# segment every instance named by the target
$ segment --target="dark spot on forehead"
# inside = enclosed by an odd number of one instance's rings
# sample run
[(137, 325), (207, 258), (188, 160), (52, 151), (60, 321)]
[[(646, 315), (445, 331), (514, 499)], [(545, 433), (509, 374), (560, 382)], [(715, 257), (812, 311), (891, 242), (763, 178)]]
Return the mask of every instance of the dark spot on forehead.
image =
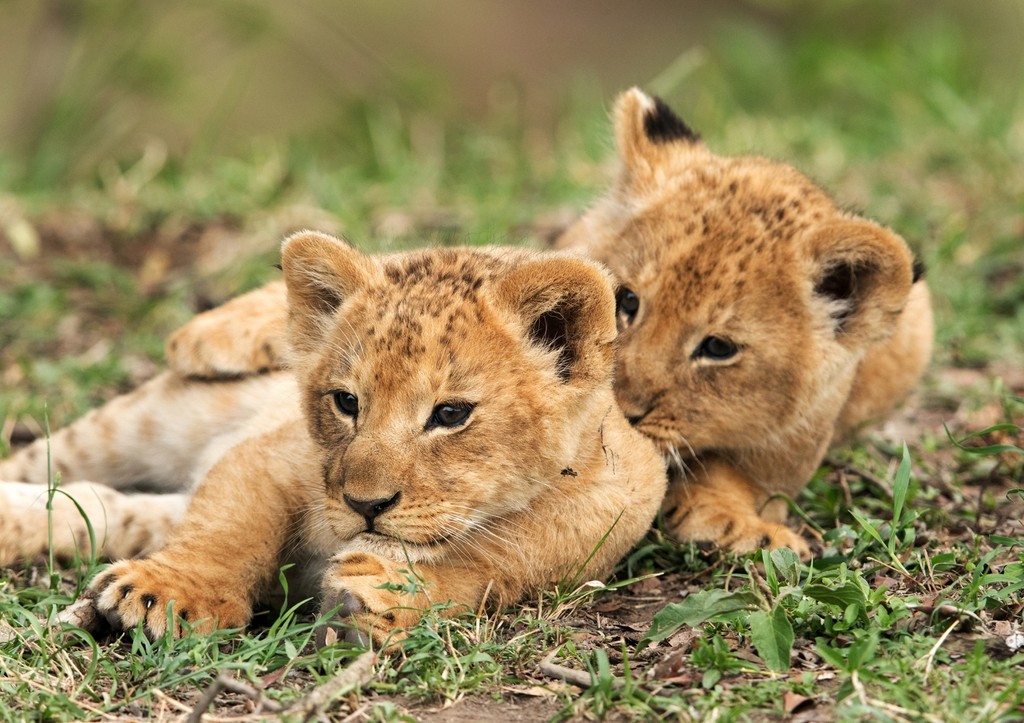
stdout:
[[(396, 378), (422, 358), (434, 346), (452, 347), (465, 335), (471, 319), (476, 319), (478, 325), (486, 319), (486, 313), (479, 293), (484, 284), (498, 276), (506, 266), (502, 261), (488, 254), (463, 250), (433, 249), (389, 258), (383, 264), (384, 277), (376, 288), (369, 289), (364, 301), (363, 314), (373, 332), (363, 335), (365, 349), (374, 358), (373, 365), (388, 368), (387, 378)], [(372, 305), (373, 313), (365, 313)]]
[(435, 249), (430, 251), (394, 259), (386, 267), (386, 277), (390, 283), (400, 287), (402, 298), (401, 304), (416, 312), (437, 315), (454, 302), (461, 301), (476, 302), (477, 293), (485, 281), (495, 275), (496, 260), (484, 254), (446, 249)]

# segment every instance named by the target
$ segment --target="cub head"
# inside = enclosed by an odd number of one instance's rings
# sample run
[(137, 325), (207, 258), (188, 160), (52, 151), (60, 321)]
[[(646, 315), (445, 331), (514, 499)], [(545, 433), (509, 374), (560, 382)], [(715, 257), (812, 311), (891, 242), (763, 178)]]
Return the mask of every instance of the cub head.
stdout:
[(613, 190), (564, 233), (555, 246), (577, 250), (606, 264), (618, 280), (617, 317), (621, 333), (616, 375), (617, 397), (626, 415), (671, 457), (686, 457), (709, 450), (741, 452), (748, 448), (775, 445), (793, 433), (828, 434), (852, 383), (855, 367), (867, 347), (889, 336), (913, 284), (912, 256), (903, 240), (883, 227), (841, 211), (824, 192), (790, 166), (759, 157), (724, 158), (711, 153), (694, 132), (661, 101), (634, 89), (619, 98), (613, 115), (621, 168)]
[(457, 553), (476, 533), (485, 534), (488, 522), (528, 506), (537, 495), (556, 493), (555, 485), (571, 483), (559, 473), (572, 465), (582, 445), (599, 445), (600, 421), (614, 403), (611, 387), (616, 330), (614, 288), (607, 273), (590, 261), (562, 254), (544, 255), (522, 249), (430, 249), (373, 258), (330, 236), (306, 231), (285, 241), (281, 255), (289, 305), (289, 335), (310, 433), (321, 451), (326, 517), (339, 540), (353, 540), (366, 551), (416, 561)]

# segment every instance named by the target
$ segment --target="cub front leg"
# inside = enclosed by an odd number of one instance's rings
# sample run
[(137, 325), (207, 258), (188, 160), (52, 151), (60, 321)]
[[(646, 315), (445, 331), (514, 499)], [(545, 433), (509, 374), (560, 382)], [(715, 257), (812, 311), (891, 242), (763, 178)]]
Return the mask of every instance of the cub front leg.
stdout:
[(0, 482), (0, 566), (11, 565), (21, 561), (40, 559), (52, 551), (59, 560), (86, 559), (92, 554), (109, 559), (136, 557), (160, 548), (173, 527), (184, 515), (189, 497), (183, 494), (125, 494), (106, 486), (87, 482), (64, 483), (53, 495), (51, 509), (47, 509), (49, 490), (41, 486), (16, 482)]
[(211, 565), (212, 556), (200, 553), (190, 557), (172, 549), (171, 554), (158, 554), (146, 560), (129, 560), (116, 563), (98, 576), (83, 595), (107, 621), (114, 631), (131, 630), (141, 624), (146, 635), (152, 639), (159, 638), (169, 631), (175, 637), (182, 635), (182, 622), (187, 622), (197, 632), (208, 633), (218, 628), (245, 627), (251, 616), (252, 604), (251, 597), (229, 566)]
[(322, 583), (321, 613), (334, 615), (318, 633), (317, 642), (321, 647), (341, 637), (351, 642), (380, 647), (390, 647), (405, 637), (409, 629), (416, 625), (433, 603), (450, 602), (456, 603), (445, 611), (450, 615), (476, 608), (488, 583), (476, 570), (449, 568), (432, 564), (400, 562), (365, 552), (347, 552), (332, 558)]
[[(264, 592), (279, 566), (281, 552), (295, 530), (293, 512), (315, 505), (315, 486), (304, 482), (315, 475), (315, 468), (303, 463), (308, 460), (310, 443), (300, 422), (293, 420), (280, 427), (241, 442), (215, 464), (194, 494), (184, 519), (174, 530), (165, 548), (146, 559), (118, 562), (96, 578), (82, 596), (117, 630), (126, 630), (141, 624), (148, 636), (179, 635), (183, 619), (202, 633), (218, 628), (243, 626), (248, 622), (255, 599)], [(289, 455), (280, 455), (275, 449), (289, 449)]]
[(680, 542), (710, 543), (714, 548), (727, 548), (738, 554), (746, 554), (764, 548), (789, 547), (803, 559), (810, 557), (810, 549), (805, 540), (784, 525), (785, 513), (738, 470), (722, 460), (703, 460), (686, 480), (675, 479), (671, 482), (662, 507), (663, 520), (667, 532)]

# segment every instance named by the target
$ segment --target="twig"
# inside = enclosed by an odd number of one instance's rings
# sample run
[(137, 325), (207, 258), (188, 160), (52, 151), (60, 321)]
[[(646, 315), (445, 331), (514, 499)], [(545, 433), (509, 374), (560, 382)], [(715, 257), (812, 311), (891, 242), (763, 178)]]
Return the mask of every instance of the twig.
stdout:
[(257, 711), (264, 710), (271, 712), (280, 712), (284, 709), (280, 704), (266, 697), (263, 692), (241, 681), (219, 674), (209, 686), (195, 706), (187, 719), (187, 723), (199, 723), (206, 712), (219, 694), (225, 691), (236, 693), (252, 700), (257, 705)]
[(539, 664), (539, 668), (541, 672), (551, 678), (563, 681), (584, 689), (590, 688), (592, 684), (592, 679), (589, 673), (586, 673), (554, 663), (553, 659), (556, 653), (552, 652), (545, 657)]
[(481, 598), (477, 613), (477, 619), (480, 619), (483, 615), (488, 598), (493, 586), (494, 580), (492, 577), (489, 581)]
[(300, 714), (307, 720), (315, 716), (319, 717), (323, 710), (328, 705), (337, 697), (351, 688), (365, 686), (373, 677), (373, 667), (377, 660), (377, 654), (371, 651), (366, 651), (359, 656), (350, 664), (324, 683), (316, 687), (301, 699), (289, 707), (285, 712), (289, 714)]
[(771, 601), (775, 598), (771, 589), (755, 565), (749, 565), (748, 572), (754, 580), (758, 587), (764, 595), (766, 600)]
[(923, 682), (926, 683), (930, 675), (935, 655), (941, 647), (944, 642), (953, 630), (961, 623), (958, 618), (949, 626), (932, 647), (927, 654), (914, 663), (914, 667), (917, 667), (922, 661), (926, 661), (923, 679)]
[(846, 507), (849, 508), (853, 506), (852, 493), (847, 477), (847, 471), (840, 466), (838, 470), (838, 480)]
[(905, 604), (909, 610), (915, 610), (929, 614), (938, 613), (947, 617), (956, 617), (958, 622), (964, 617), (975, 620), (987, 634), (991, 630), (982, 618), (970, 610), (959, 608), (950, 603), (943, 603), (937, 606), (926, 605), (914, 602)]
[(199, 723), (218, 695), (226, 691), (241, 695), (253, 701), (256, 706), (257, 713), (262, 711), (287, 715), (300, 715), (305, 721), (313, 718), (324, 719), (323, 710), (337, 697), (351, 688), (365, 685), (373, 677), (373, 667), (377, 659), (377, 655), (370, 650), (360, 655), (349, 665), (299, 700), (287, 707), (265, 696), (262, 691), (246, 683), (222, 674), (216, 677), (190, 712), (187, 723)]

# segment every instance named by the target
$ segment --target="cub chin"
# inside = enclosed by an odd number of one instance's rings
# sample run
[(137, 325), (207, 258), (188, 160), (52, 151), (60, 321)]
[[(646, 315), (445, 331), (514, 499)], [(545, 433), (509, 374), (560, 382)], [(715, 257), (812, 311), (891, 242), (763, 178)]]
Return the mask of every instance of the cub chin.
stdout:
[(665, 493), (664, 463), (651, 443), (624, 420), (611, 391), (616, 330), (614, 288), (607, 273), (592, 262), (566, 254), (543, 254), (521, 249), (435, 249), (369, 258), (334, 238), (306, 231), (284, 242), (282, 264), (287, 292), (290, 381), (277, 388), (222, 457), (213, 463), (164, 547), (145, 558), (117, 562), (95, 579), (82, 597), (118, 630), (142, 625), (150, 636), (179, 633), (182, 620), (199, 630), (246, 625), (255, 601), (270, 589), (281, 564), (293, 560), (318, 576), (322, 608), (353, 629), (350, 636), (384, 645), (415, 623), (430, 604), (452, 601), (456, 612), (511, 603), (565, 579), (602, 578), (646, 532)]
[(655, 442), (670, 463), (671, 485), (663, 507), (665, 525), (681, 540), (707, 541), (742, 553), (766, 546), (789, 546), (807, 555), (806, 542), (785, 527), (786, 501), (801, 492), (834, 441), (887, 411), (915, 385), (929, 362), (934, 328), (928, 292), (906, 243), (892, 231), (839, 209), (824, 192), (790, 166), (764, 158), (715, 156), (667, 105), (634, 89), (619, 97), (613, 118), (621, 167), (612, 189), (556, 240), (556, 247), (578, 251), (605, 263), (618, 280), (617, 317), (621, 334), (616, 366), (616, 398), (633, 426)]

